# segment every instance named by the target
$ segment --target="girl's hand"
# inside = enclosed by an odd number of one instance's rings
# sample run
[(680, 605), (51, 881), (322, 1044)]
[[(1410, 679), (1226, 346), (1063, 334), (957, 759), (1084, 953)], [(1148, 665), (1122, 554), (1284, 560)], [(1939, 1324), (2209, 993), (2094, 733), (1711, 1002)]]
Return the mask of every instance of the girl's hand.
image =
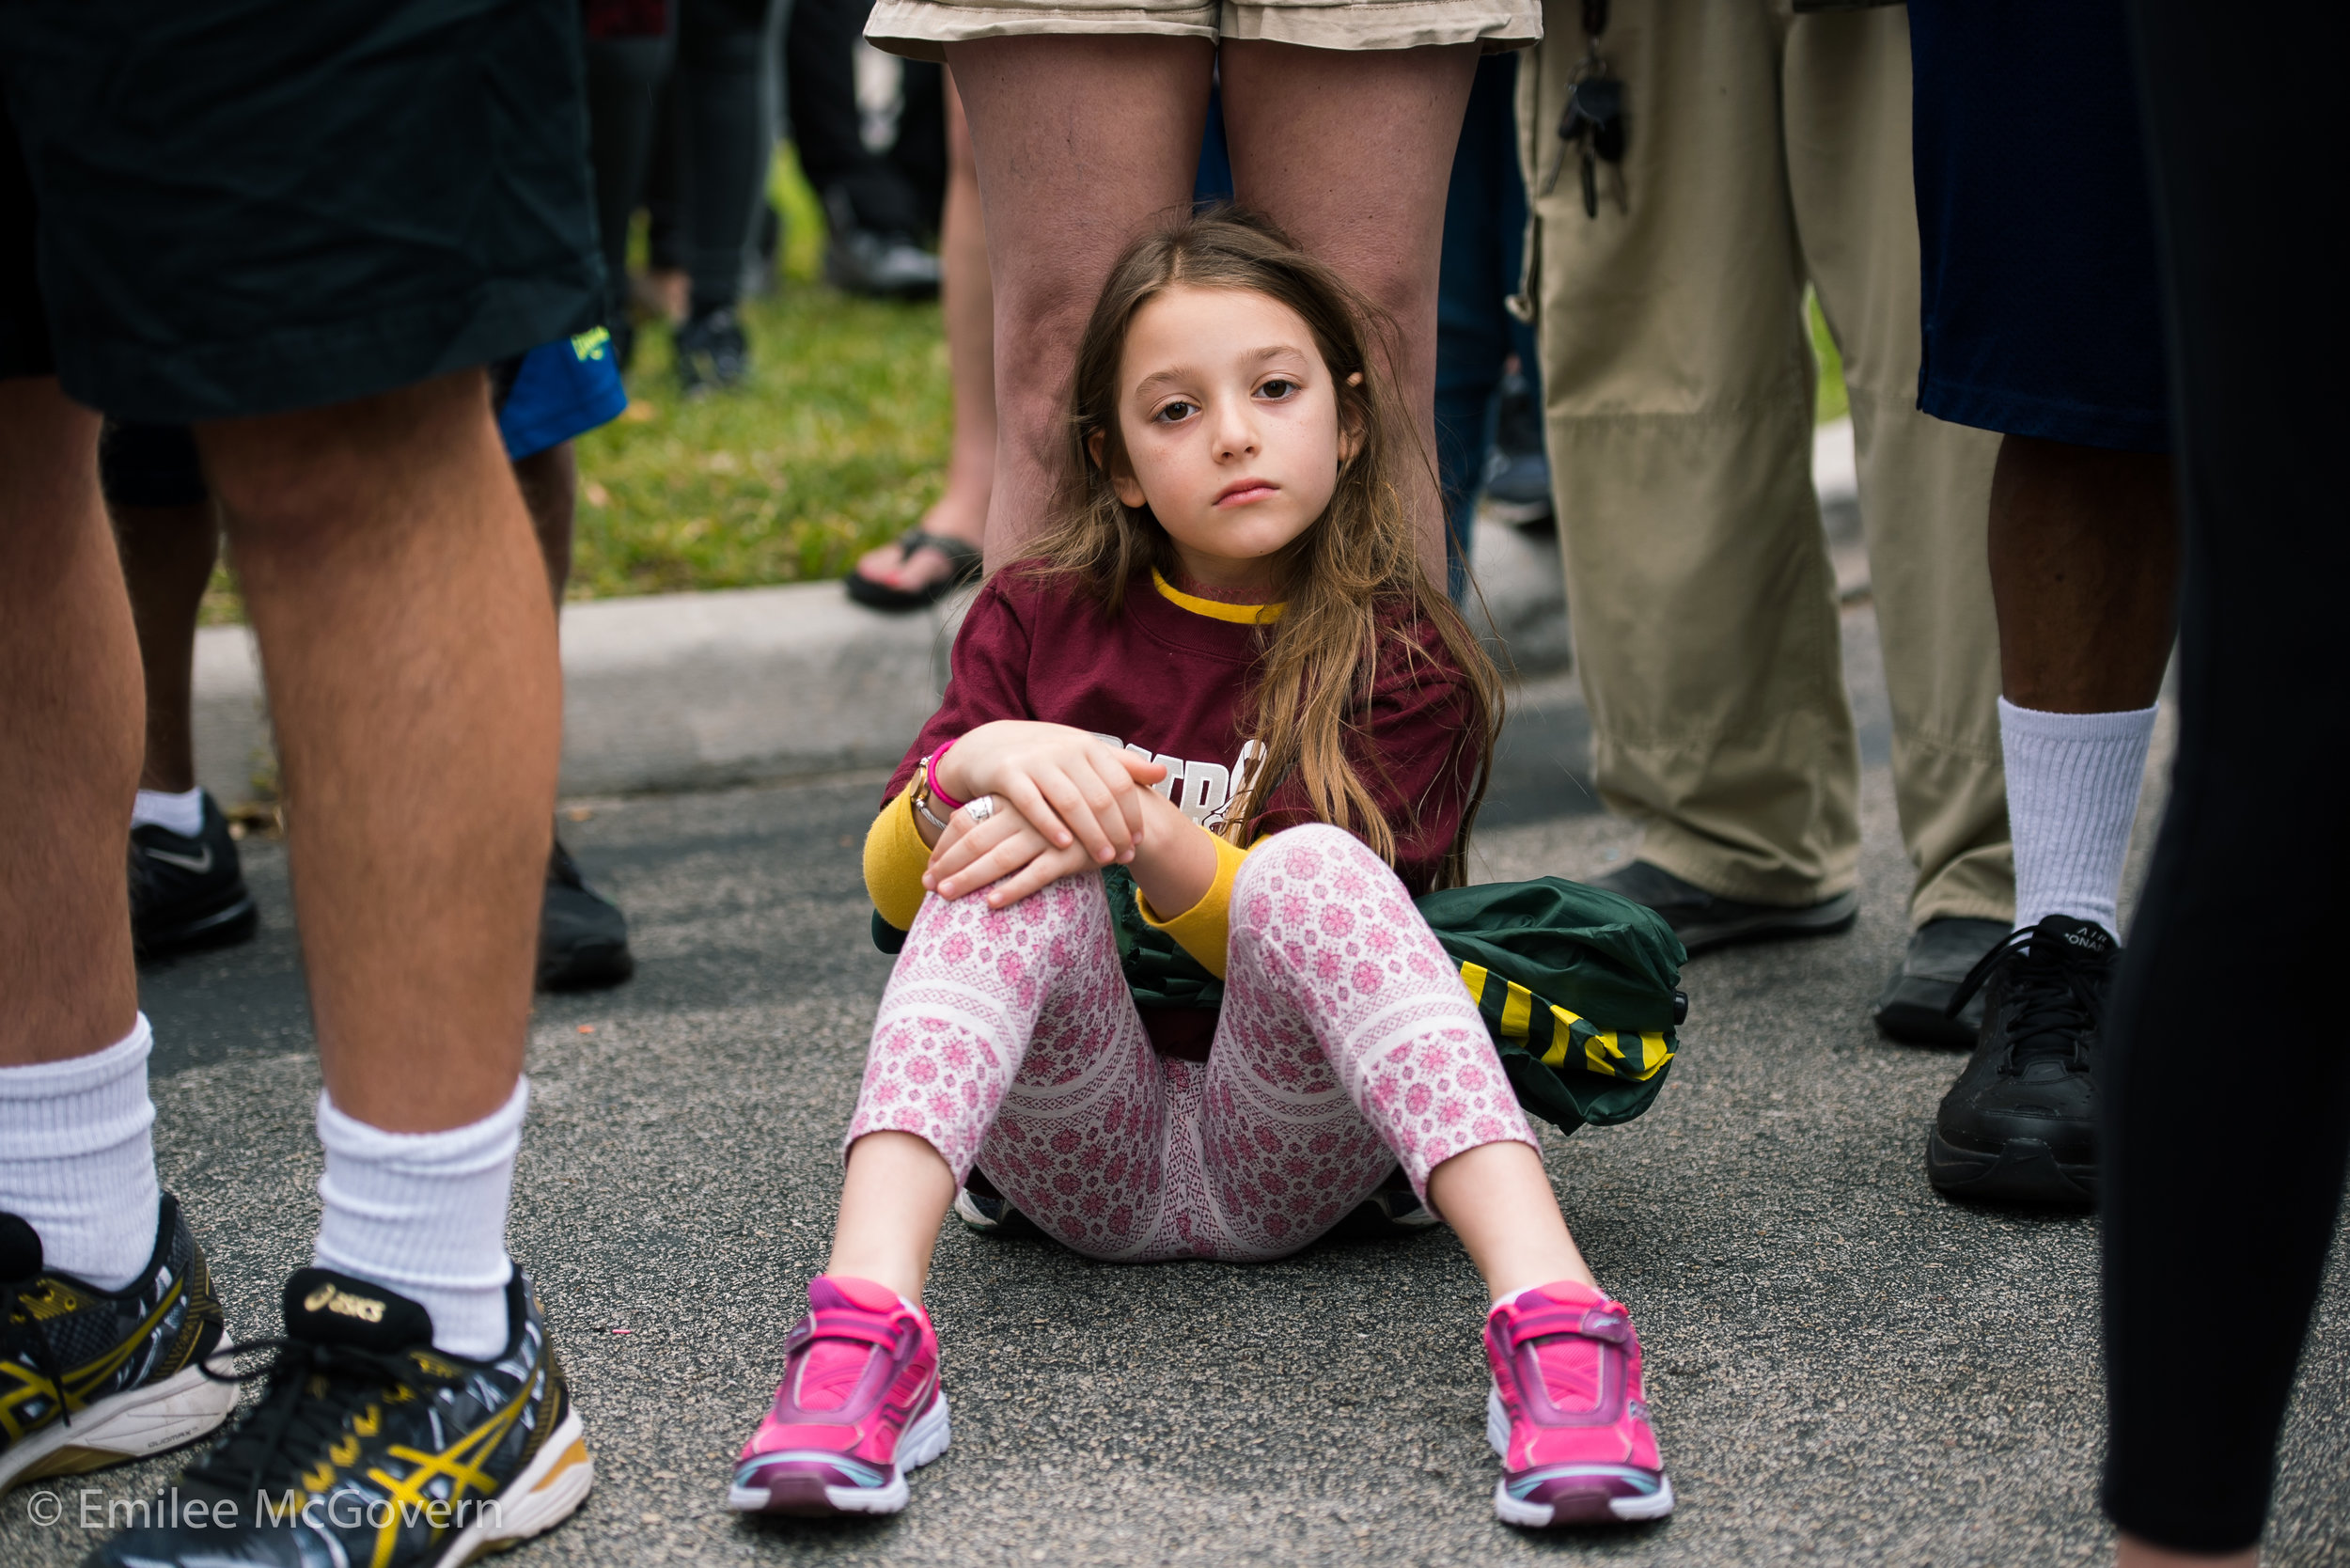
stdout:
[(940, 785), (951, 797), (967, 801), (991, 793), (1029, 823), (1054, 850), (1079, 847), (1093, 866), (1129, 859), (1143, 831), (1143, 799), (1165, 776), (1164, 766), (1110, 747), (1085, 731), (1058, 724), (1006, 720), (987, 723), (957, 739), (938, 766)]
[(966, 811), (957, 810), (933, 852), (921, 884), (949, 902), (975, 890), (986, 887), (986, 902), (991, 909), (1008, 908), (1062, 877), (1096, 868), (1081, 844), (1056, 847), (998, 797), (995, 812), (984, 822), (973, 823)]

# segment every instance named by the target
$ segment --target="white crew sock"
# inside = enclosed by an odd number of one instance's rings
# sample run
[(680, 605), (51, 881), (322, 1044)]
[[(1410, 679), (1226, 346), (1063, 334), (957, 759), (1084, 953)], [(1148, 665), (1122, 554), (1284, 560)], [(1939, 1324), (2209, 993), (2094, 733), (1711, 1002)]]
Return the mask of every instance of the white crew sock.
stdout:
[(2080, 714), (2047, 713), (2017, 707), (2001, 698), (1998, 702), (2015, 868), (2016, 929), (2031, 929), (2051, 913), (2093, 922), (2118, 937), (2118, 887), (2139, 798), (2143, 772), (2158, 705), (2142, 710)]
[(323, 1207), (314, 1262), (388, 1287), (421, 1304), (431, 1317), (435, 1347), (452, 1355), (483, 1359), (505, 1350), (510, 1337), (506, 1290), (512, 1272), (504, 1243), (512, 1176), (527, 1100), (526, 1078), (499, 1110), (471, 1125), (430, 1134), (392, 1134), (357, 1121), (321, 1096), (316, 1120), (326, 1163), (319, 1186)]
[(153, 1114), (146, 1078), (152, 1029), (142, 1012), (128, 1037), (98, 1053), (66, 1060), (0, 1068), (0, 1209), (25, 1219), (41, 1240), (45, 1269), (65, 1273), (105, 1290), (121, 1290), (141, 1277), (157, 1245), (160, 1195), (149, 1136)]
[(203, 821), (202, 791), (200, 786), (178, 792), (140, 790), (136, 793), (132, 818), (132, 826), (158, 825), (182, 837), (195, 838), (200, 834)]

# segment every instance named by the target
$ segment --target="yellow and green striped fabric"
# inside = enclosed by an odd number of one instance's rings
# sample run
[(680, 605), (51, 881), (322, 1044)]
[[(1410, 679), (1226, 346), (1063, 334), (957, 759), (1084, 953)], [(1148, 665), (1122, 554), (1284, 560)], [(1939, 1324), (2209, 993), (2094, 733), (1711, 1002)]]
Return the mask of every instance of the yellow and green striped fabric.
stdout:
[(1460, 966), (1462, 978), (1496, 1041), (1518, 1044), (1545, 1066), (1557, 1068), (1572, 1065), (1600, 1075), (1636, 1082), (1646, 1082), (1663, 1070), (1674, 1053), (1663, 1032), (1603, 1031), (1582, 1016), (1475, 964), (1464, 962)]

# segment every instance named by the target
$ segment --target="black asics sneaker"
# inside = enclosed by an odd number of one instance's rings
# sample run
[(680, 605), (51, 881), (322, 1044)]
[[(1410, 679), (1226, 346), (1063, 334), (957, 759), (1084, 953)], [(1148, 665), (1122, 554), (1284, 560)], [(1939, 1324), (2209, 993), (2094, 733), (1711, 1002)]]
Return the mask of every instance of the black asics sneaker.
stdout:
[(66, 1274), (45, 1271), (39, 1237), (21, 1216), (0, 1214), (0, 1495), (20, 1482), (93, 1470), (182, 1445), (219, 1427), (235, 1404), (235, 1389), (203, 1376), (199, 1363), (223, 1342), (223, 1320), (206, 1263), (173, 1198), (162, 1198), (156, 1247), (141, 1278), (121, 1292), (105, 1292)]
[(306, 1267), (290, 1277), (284, 1294), (287, 1338), (274, 1342), (266, 1392), (202, 1463), (186, 1470), (174, 1522), (128, 1530), (91, 1554), (89, 1568), (451, 1568), (553, 1528), (575, 1511), (593, 1482), (593, 1464), (527, 1282), (518, 1271), (508, 1290), (512, 1339), (495, 1359), (471, 1360), (435, 1351), (427, 1309), (412, 1300), (337, 1271)]
[(1949, 1009), (1954, 1015), (1980, 987), (1985, 999), (1982, 1023), (1973, 1057), (1941, 1104), (1926, 1156), (1933, 1186), (1953, 1196), (2087, 1207), (2096, 1202), (2098, 1173), (2093, 1105), (2096, 1058), (2118, 944), (2101, 926), (2053, 914), (2029, 930), (2017, 932), (1983, 956), (1954, 993)]
[(236, 944), (249, 939), (258, 928), (258, 909), (243, 879), (237, 847), (215, 800), (205, 791), (201, 826), (196, 837), (185, 837), (155, 823), (134, 825), (130, 835), (130, 891), (134, 939), (141, 956), (154, 957), (183, 950)]
[(542, 990), (588, 989), (617, 984), (629, 979), (634, 971), (626, 917), (616, 905), (588, 886), (575, 862), (557, 839), (553, 845), (543, 900), (536, 984)]

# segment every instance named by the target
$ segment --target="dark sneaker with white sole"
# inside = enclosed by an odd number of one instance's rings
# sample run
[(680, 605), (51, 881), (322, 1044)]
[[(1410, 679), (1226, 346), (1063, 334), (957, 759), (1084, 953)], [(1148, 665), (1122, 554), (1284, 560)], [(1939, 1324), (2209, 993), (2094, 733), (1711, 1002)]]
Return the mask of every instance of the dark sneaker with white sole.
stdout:
[(952, 1211), (967, 1229), (979, 1233), (994, 1233), (1028, 1227), (1029, 1222), (976, 1166), (955, 1195)]
[(537, 980), (540, 990), (560, 991), (598, 988), (618, 984), (632, 977), (634, 970), (626, 916), (610, 901), (588, 886), (577, 865), (558, 839), (553, 844), (543, 898)]
[(1727, 946), (1800, 936), (1835, 934), (1851, 929), (1857, 917), (1857, 892), (1849, 891), (1810, 905), (1788, 906), (1750, 902), (1714, 894), (1650, 863), (1637, 859), (1623, 869), (1596, 879), (1592, 885), (1624, 896), (1663, 915), (1690, 955)]
[(1358, 1207), (1358, 1215), (1367, 1210), (1378, 1229), (1390, 1233), (1409, 1234), (1434, 1228), (1441, 1222), (1422, 1202), (1399, 1167)]
[(129, 857), (130, 895), (134, 941), (141, 957), (159, 957), (178, 952), (235, 944), (250, 939), (258, 929), (258, 908), (243, 880), (236, 843), (215, 800), (206, 791), (202, 795), (203, 817), (196, 836), (183, 836), (159, 824), (142, 823), (131, 829)]
[(287, 1337), (247, 1350), (271, 1349), (274, 1358), (249, 1375), (267, 1378), (266, 1391), (201, 1464), (190, 1466), (176, 1491), (176, 1519), (125, 1531), (90, 1555), (88, 1568), (451, 1568), (553, 1529), (579, 1507), (594, 1480), (580, 1424), (526, 1280), (518, 1271), (508, 1287), (510, 1341), (495, 1357), (475, 1360), (433, 1349), (430, 1316), (421, 1305), (364, 1280), (331, 1270), (306, 1267), (290, 1277), (283, 1296)]
[(225, 1343), (222, 1314), (204, 1258), (172, 1196), (161, 1201), (156, 1247), (141, 1278), (120, 1291), (106, 1291), (45, 1266), (39, 1236), (22, 1216), (0, 1213), (0, 1495), (20, 1482), (95, 1470), (168, 1450), (199, 1438), (224, 1423), (235, 1404), (236, 1391), (202, 1375), (201, 1360)]
[(1953, 1012), (1981, 988), (1985, 1010), (1975, 1053), (1941, 1105), (1926, 1154), (1929, 1179), (1944, 1194), (1964, 1198), (2081, 1207), (2093, 1207), (2099, 1187), (2094, 1104), (2097, 1056), (2119, 943), (2099, 925), (2052, 914), (2030, 930), (2016, 932), (1982, 958), (1953, 995)]
[(1985, 954), (2006, 938), (2012, 928), (2004, 921), (1956, 917), (1933, 919), (1911, 934), (1903, 962), (1891, 974), (1875, 1005), (1872, 1017), (1882, 1033), (1903, 1043), (1956, 1049), (1972, 1048), (1979, 1037), (1984, 1009), (1980, 992), (1953, 1013), (1950, 1005), (1961, 983)]

